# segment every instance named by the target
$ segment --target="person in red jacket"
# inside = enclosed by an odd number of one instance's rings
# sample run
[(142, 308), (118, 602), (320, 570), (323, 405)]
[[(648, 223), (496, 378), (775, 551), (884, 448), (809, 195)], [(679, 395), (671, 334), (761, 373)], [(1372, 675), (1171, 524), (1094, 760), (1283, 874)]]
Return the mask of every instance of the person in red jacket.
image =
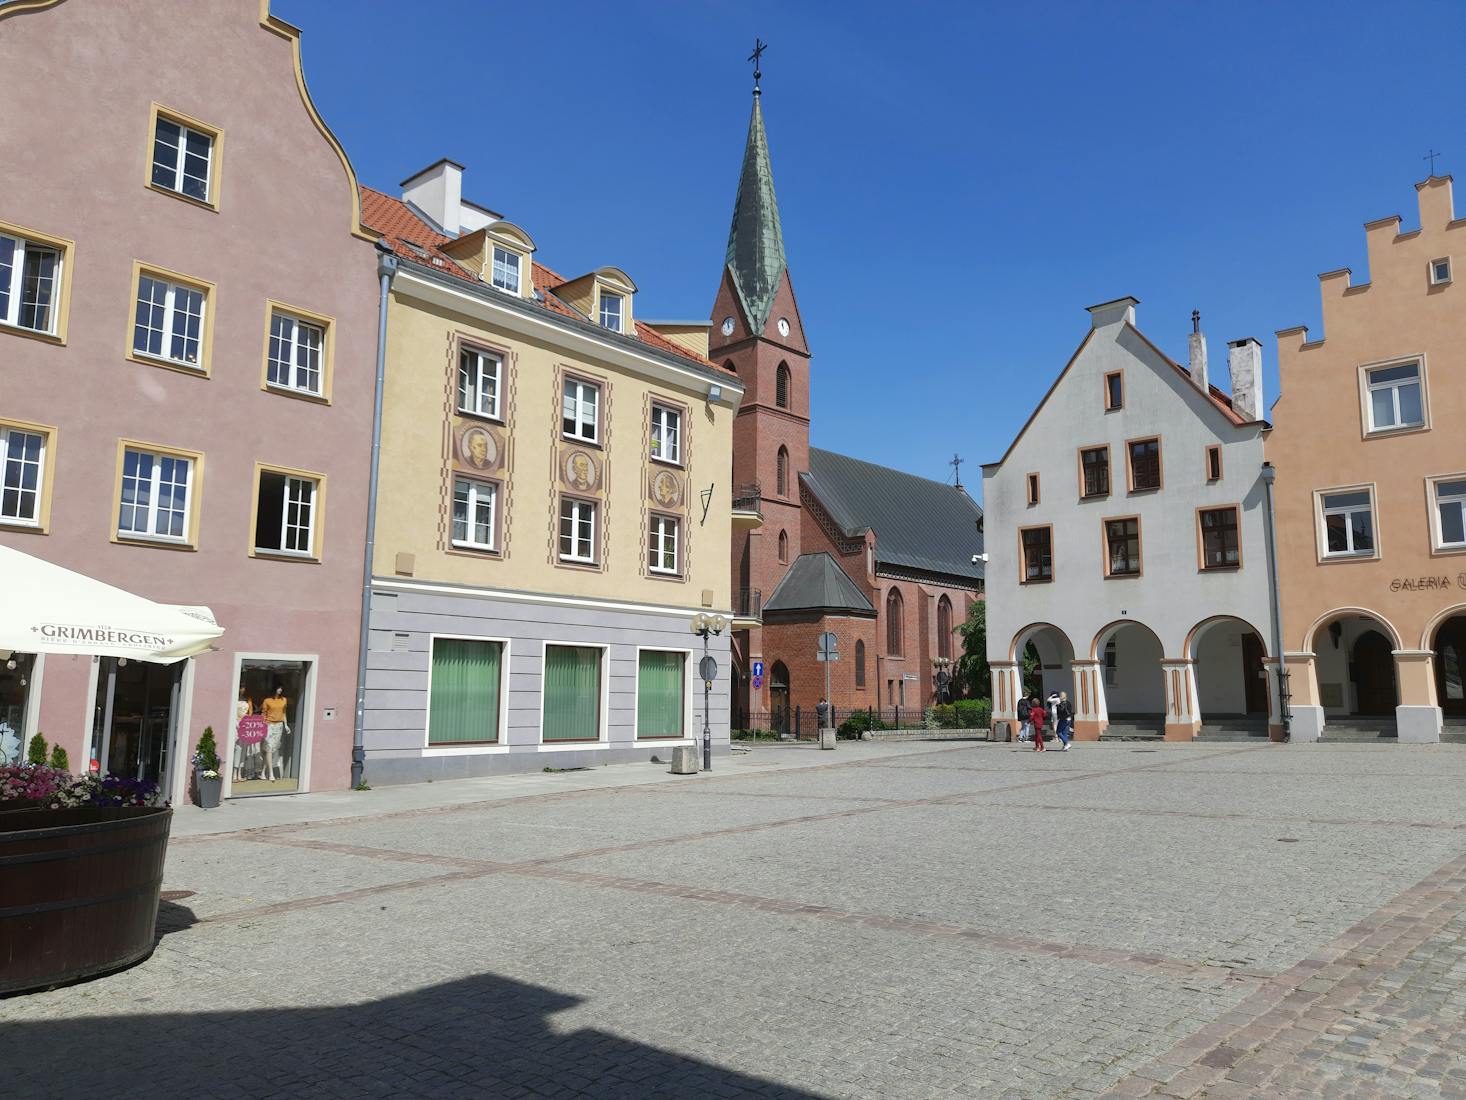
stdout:
[(1028, 717), (1033, 729), (1033, 736), (1035, 744), (1035, 751), (1040, 752), (1046, 751), (1044, 741), (1044, 729), (1047, 712), (1036, 696), (1029, 701)]

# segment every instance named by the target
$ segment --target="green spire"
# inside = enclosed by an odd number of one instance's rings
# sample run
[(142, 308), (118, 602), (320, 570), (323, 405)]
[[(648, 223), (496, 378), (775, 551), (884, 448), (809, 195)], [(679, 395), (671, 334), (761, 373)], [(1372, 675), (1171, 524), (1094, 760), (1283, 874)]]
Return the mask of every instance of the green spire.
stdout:
[(765, 327), (779, 281), (787, 266), (768, 147), (758, 94), (754, 101), (727, 250), (726, 261), (752, 331), (760, 334)]

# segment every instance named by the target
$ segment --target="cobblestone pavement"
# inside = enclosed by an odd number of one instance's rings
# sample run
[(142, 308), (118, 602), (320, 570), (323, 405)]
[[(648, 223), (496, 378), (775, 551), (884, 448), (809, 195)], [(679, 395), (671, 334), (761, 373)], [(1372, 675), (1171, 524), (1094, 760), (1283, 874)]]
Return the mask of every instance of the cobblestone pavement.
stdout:
[(1466, 747), (1082, 745), (1039, 757), (1006, 744), (848, 744), (799, 768), (780, 746), (677, 782), (632, 769), (624, 785), (558, 789), (543, 776), (495, 787), (492, 799), (431, 804), (419, 791), (411, 809), (174, 838), (164, 888), (190, 894), (164, 903), (153, 957), (118, 976), (0, 1002), (0, 1093), (7, 1097), (1000, 1097), (1466, 1097)]

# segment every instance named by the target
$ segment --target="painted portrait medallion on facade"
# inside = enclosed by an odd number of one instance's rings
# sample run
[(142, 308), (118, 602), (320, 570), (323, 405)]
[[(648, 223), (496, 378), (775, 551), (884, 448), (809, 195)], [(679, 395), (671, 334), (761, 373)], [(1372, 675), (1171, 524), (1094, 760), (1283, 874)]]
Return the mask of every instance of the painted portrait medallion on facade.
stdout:
[(661, 508), (675, 508), (681, 504), (683, 495), (681, 479), (673, 472), (665, 470), (654, 473), (650, 481), (650, 497)]
[(591, 492), (598, 488), (600, 483), (600, 471), (594, 457), (585, 450), (575, 449), (564, 455), (561, 470), (565, 484), (576, 492)]
[(496, 469), (501, 465), (502, 447), (491, 431), (482, 426), (474, 425), (461, 430), (455, 448), (456, 458), (460, 466), (471, 470), (486, 471)]

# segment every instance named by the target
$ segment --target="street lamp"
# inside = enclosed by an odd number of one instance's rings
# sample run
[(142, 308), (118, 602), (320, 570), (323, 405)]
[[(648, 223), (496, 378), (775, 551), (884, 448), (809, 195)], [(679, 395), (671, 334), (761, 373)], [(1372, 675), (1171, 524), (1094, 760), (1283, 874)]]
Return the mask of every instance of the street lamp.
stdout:
[(728, 620), (721, 615), (712, 615), (700, 612), (691, 620), (691, 631), (703, 639), (704, 653), (699, 666), (699, 672), (704, 684), (703, 771), (711, 771), (710, 696), (711, 688), (718, 671), (717, 662), (709, 652), (709, 640), (711, 636), (721, 634), (728, 624)]
[(951, 659), (946, 657), (938, 657), (933, 659), (932, 663), (934, 671), (934, 686), (937, 702), (944, 704), (947, 700), (947, 694), (952, 678), (949, 670), (953, 663)]

